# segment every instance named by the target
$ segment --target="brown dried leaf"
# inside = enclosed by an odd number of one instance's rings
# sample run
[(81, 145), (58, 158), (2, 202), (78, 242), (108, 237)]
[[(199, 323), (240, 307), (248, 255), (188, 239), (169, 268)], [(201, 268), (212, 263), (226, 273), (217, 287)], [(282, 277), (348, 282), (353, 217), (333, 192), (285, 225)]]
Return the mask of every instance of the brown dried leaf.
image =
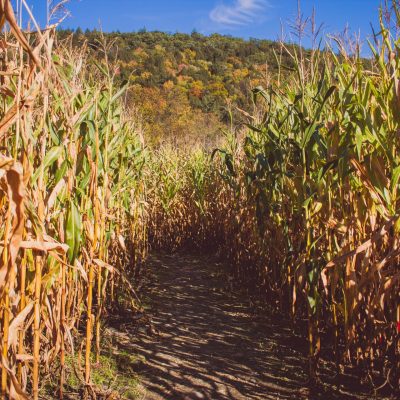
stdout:
[(48, 252), (52, 251), (56, 251), (62, 254), (66, 254), (69, 248), (70, 247), (66, 244), (62, 244), (57, 242), (50, 242), (33, 240), (29, 240), (27, 241), (23, 241), (20, 243), (20, 247), (24, 249), (30, 249), (40, 251)]
[(1, 21), (0, 23), (2, 27), (6, 19), (9, 24), (12, 31), (23, 48), (30, 56), (35, 63), (35, 64), (40, 65), (39, 60), (32, 50), (25, 36), (20, 28), (17, 23), (11, 2), (7, 0), (0, 1), (0, 9)]
[(0, 155), (0, 180), (7, 188), (7, 195), (9, 199), (11, 211), (13, 218), (12, 228), (10, 236), (10, 240), (8, 245), (7, 252), (8, 257), (6, 261), (4, 257), (0, 257), (0, 296), (3, 292), (3, 290), (7, 282), (8, 275), (14, 266), (17, 255), (19, 251), (23, 233), (25, 217), (24, 212), (24, 204), (25, 190), (23, 182), (23, 170), (21, 164), (10, 160), (10, 158)]
[(8, 347), (12, 346), (16, 346), (18, 339), (18, 333), (22, 328), (23, 324), (31, 311), (33, 307), (34, 303), (32, 302), (31, 302), (12, 320), (9, 329)]

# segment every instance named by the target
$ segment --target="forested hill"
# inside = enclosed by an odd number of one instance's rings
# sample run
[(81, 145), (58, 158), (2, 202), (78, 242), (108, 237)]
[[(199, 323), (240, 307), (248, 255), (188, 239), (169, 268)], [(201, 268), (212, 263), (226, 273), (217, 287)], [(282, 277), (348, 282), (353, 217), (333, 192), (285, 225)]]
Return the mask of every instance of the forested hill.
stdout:
[[(251, 88), (265, 83), (267, 76), (277, 76), (278, 70), (277, 57), (281, 56), (280, 46), (277, 42), (253, 39), (247, 40), (216, 34), (205, 36), (195, 32), (191, 34), (155, 32), (148, 32), (144, 30), (134, 33), (105, 33), (106, 41), (114, 43), (109, 52), (110, 57), (117, 60), (121, 79), (130, 81), (132, 85), (131, 95), (132, 101), (139, 109), (144, 121), (146, 130), (154, 143), (171, 136), (178, 141), (183, 137), (194, 136), (209, 138), (213, 136), (227, 120), (228, 104), (233, 103), (238, 107), (244, 109), (251, 107)], [(95, 53), (102, 35), (97, 31), (82, 32), (79, 28), (75, 32), (67, 30), (58, 32), (61, 38), (73, 34), (74, 43), (78, 45), (86, 40)], [(283, 53), (283, 65), (291, 67), (291, 60)]]

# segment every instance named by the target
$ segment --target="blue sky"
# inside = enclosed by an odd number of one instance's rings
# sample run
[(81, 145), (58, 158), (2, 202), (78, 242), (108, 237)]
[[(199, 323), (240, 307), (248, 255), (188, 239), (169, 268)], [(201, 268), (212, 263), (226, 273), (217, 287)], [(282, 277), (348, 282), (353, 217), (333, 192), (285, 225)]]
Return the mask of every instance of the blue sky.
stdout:
[[(71, 16), (63, 23), (63, 27), (101, 28), (105, 31), (134, 31), (144, 27), (148, 30), (160, 30), (170, 32), (190, 32), (196, 30), (201, 33), (208, 34), (216, 32), (246, 38), (250, 37), (275, 39), (279, 36), (281, 29), (281, 21), (285, 24), (296, 16), (297, 0), (144, 0), (72, 0), (68, 6)], [(381, 0), (301, 0), (303, 14), (307, 16), (311, 14), (313, 6), (316, 10), (317, 22), (324, 23), (324, 31), (331, 33), (338, 33), (348, 24), (351, 31), (360, 33), (363, 38), (370, 34), (370, 21), (376, 25), (378, 10)], [(33, 8), (34, 14), (40, 21), (44, 21), (46, 0), (26, 0)]]

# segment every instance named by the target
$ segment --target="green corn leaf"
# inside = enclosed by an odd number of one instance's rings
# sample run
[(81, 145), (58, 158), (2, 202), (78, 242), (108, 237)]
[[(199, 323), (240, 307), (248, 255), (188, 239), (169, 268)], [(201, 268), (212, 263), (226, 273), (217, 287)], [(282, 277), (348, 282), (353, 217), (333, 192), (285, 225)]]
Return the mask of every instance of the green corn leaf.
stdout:
[(41, 166), (36, 170), (32, 177), (32, 182), (36, 182), (42, 170), (45, 172), (54, 162), (60, 158), (64, 150), (64, 146), (55, 146), (48, 150), (45, 156)]
[(73, 264), (79, 252), (82, 239), (82, 223), (81, 216), (77, 207), (71, 199), (68, 213), (65, 234), (66, 243), (69, 247), (67, 255), (70, 263)]
[(400, 165), (393, 169), (393, 171), (392, 176), (390, 184), (391, 195), (392, 197), (392, 201), (395, 201), (397, 197), (397, 190), (398, 184), (400, 177)]

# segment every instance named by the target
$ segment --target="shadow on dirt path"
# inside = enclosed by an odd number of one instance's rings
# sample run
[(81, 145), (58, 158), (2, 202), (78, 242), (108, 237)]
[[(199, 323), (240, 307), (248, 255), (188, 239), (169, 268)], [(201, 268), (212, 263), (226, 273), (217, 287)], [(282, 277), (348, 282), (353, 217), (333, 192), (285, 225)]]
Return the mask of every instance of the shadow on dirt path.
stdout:
[[(217, 265), (210, 258), (195, 256), (180, 256), (152, 255), (147, 266), (152, 275), (144, 288), (150, 305), (150, 313), (154, 327), (152, 334), (144, 329), (131, 330), (128, 326), (118, 328), (118, 347), (135, 354), (143, 361), (136, 371), (139, 375), (145, 392), (142, 398), (147, 400), (170, 399), (239, 399), (300, 399), (304, 398), (347, 399), (364, 397), (351, 395), (349, 389), (321, 385), (317, 392), (310, 394), (303, 386), (307, 379), (307, 357), (298, 349), (307, 347), (299, 345), (300, 340), (294, 336), (288, 326), (282, 323), (274, 323), (274, 317), (253, 315), (249, 307), (235, 295), (226, 290), (227, 282)], [(334, 375), (327, 367), (321, 373), (327, 377)]]

